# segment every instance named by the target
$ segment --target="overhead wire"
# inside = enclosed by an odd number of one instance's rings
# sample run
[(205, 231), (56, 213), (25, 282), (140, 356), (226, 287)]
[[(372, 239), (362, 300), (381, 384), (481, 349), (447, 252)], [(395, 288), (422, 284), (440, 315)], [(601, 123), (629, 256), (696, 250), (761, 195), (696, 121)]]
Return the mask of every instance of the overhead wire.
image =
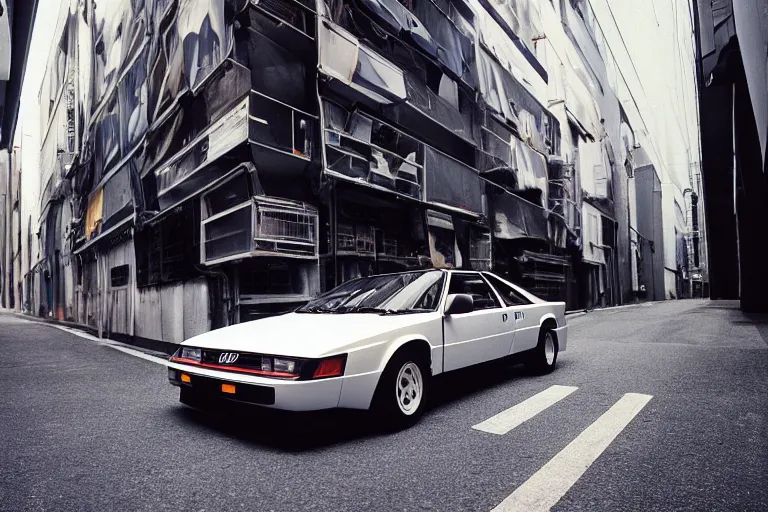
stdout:
[[(618, 22), (610, 5), (610, 1), (606, 0), (606, 6), (610, 15), (628, 58), (630, 62), (641, 91), (647, 103), (648, 99), (641, 79), (628, 48), (628, 46), (620, 29)], [(621, 76), (645, 130), (650, 135), (648, 124), (643, 115), (639, 104), (622, 69), (616, 63), (615, 67)], [(683, 130), (679, 117), (675, 111), (673, 116), (686, 144), (686, 148), (689, 156), (691, 152), (690, 135), (689, 130)], [(666, 171), (670, 167), (665, 161), (661, 159), (661, 155), (654, 141), (650, 136), (649, 140), (660, 163)], [(606, 41), (606, 47), (614, 62), (617, 62), (615, 58), (615, 52)], [(595, 22), (602, 33), (605, 34), (603, 27), (596, 15), (594, 15)], [(653, 6), (654, 16), (659, 26), (658, 19), (654, 4)], [(676, 17), (673, 35), (677, 33), (677, 19)], [(676, 52), (679, 58), (683, 58), (680, 52)], [(587, 0), (591, 8), (592, 0)], [(679, 47), (679, 40), (676, 46)]]

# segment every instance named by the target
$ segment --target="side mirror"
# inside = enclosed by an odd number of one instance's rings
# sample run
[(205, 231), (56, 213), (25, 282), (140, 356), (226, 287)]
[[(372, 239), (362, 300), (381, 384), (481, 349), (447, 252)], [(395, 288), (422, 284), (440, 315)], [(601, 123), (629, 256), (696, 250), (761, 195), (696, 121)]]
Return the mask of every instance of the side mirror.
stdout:
[(445, 312), (445, 316), (468, 313), (474, 311), (474, 300), (472, 296), (468, 294), (452, 294), (447, 297)]

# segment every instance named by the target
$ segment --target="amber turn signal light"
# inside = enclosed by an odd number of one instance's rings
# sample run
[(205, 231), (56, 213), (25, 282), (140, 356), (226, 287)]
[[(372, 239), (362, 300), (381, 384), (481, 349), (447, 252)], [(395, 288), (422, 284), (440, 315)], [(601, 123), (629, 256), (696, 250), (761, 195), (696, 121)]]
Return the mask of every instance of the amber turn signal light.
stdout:
[(234, 394), (236, 393), (236, 386), (231, 384), (221, 384), (221, 389), (223, 393)]
[(191, 383), (191, 378), (189, 375), (182, 373), (180, 379), (181, 377), (181, 381), (185, 383)]

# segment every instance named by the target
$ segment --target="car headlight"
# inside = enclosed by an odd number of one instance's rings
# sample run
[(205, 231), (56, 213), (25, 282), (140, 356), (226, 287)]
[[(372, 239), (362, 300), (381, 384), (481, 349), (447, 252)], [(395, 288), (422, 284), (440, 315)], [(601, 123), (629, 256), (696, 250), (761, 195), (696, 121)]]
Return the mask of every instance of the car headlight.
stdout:
[(182, 347), (180, 358), (185, 359), (193, 360), (197, 362), (201, 361), (201, 348)]
[(273, 363), (273, 370), (276, 372), (295, 373), (296, 365), (296, 361), (288, 359), (278, 358), (274, 358)]
[(300, 372), (301, 362), (293, 359), (273, 357), (263, 356), (261, 362), (261, 370), (264, 372), (295, 375), (299, 375)]

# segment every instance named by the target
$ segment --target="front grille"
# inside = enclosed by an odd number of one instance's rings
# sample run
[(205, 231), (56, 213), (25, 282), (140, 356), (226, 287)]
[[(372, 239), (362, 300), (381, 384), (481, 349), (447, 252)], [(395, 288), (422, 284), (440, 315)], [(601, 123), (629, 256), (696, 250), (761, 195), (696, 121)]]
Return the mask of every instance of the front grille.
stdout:
[[(202, 362), (204, 364), (210, 364), (226, 366), (230, 365), (242, 368), (256, 370), (261, 370), (262, 358), (260, 355), (239, 352), (203, 349), (201, 356)], [(238, 354), (236, 361), (230, 363), (220, 362), (220, 358), (222, 354)]]

